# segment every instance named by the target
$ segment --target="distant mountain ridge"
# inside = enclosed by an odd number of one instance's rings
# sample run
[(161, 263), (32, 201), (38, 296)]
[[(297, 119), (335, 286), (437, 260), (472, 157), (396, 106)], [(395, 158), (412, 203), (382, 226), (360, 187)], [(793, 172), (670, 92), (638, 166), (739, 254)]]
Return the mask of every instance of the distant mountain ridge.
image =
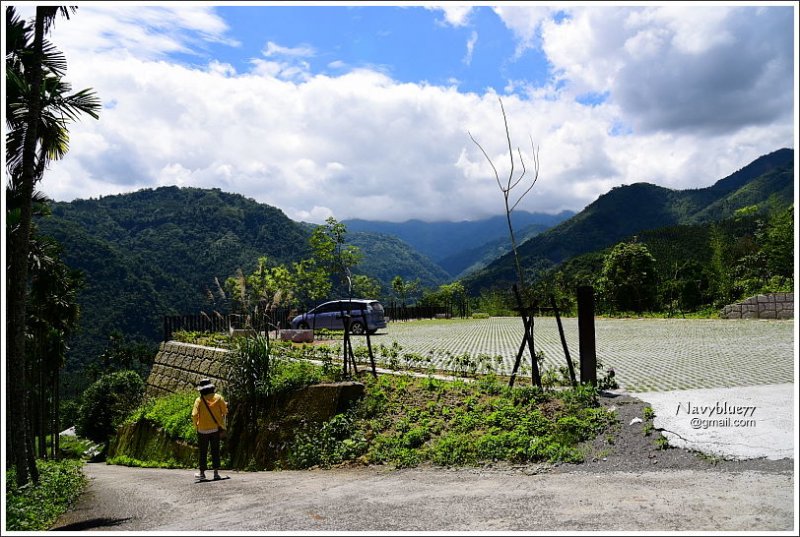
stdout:
[[(499, 252), (496, 241), (508, 241), (508, 229), (505, 214), (475, 221), (447, 222), (448, 221), (430, 222), (414, 219), (399, 223), (358, 219), (342, 220), (349, 231), (377, 233), (394, 236), (408, 243), (418, 251), (441, 265), (451, 276), (455, 276), (471, 265), (486, 257), (488, 252), (502, 253), (502, 247)], [(574, 215), (573, 211), (565, 211), (555, 214), (515, 211), (512, 216), (512, 223), (522, 235), (529, 236), (555, 225)]]
[[(790, 205), (794, 198), (794, 150), (785, 148), (759, 158), (743, 168), (705, 188), (685, 190), (674, 190), (647, 183), (638, 183), (614, 188), (589, 205), (582, 211), (565, 221), (521, 244), (518, 249), (522, 264), (533, 272), (556, 265), (572, 257), (610, 246), (641, 231), (677, 225), (702, 223), (730, 217), (736, 210), (753, 205), (762, 209), (769, 204)], [(487, 266), (465, 277), (464, 284), (474, 293), (485, 288), (510, 286), (516, 279), (512, 255), (508, 253)]]

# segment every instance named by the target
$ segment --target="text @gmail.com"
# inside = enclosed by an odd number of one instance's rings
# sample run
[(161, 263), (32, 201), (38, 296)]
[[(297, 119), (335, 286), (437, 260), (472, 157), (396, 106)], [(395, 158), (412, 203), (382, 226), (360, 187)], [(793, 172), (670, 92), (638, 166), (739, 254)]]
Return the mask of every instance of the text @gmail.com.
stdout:
[(749, 406), (733, 404), (726, 401), (718, 401), (713, 404), (695, 404), (691, 402), (682, 402), (678, 403), (675, 416), (682, 414), (690, 416), (690, 426), (695, 429), (739, 427), (755, 427), (757, 422), (753, 417), (756, 410), (756, 406)]

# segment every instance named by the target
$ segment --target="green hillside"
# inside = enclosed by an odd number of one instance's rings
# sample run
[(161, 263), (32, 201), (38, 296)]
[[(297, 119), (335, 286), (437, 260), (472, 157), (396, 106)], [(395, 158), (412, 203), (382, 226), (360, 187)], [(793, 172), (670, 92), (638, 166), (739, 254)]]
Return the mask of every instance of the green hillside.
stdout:
[[(511, 246), (507, 226), (503, 237), (492, 240), (477, 247), (467, 249), (442, 259), (437, 263), (447, 272), (457, 279), (486, 266), (498, 258), (511, 251)], [(514, 229), (519, 241), (522, 242), (539, 234), (552, 227), (546, 224), (532, 224), (518, 231)]]
[(411, 280), (419, 278), (421, 285), (425, 287), (437, 287), (450, 279), (450, 275), (438, 265), (425, 256), (415, 250), (405, 242), (393, 236), (384, 234), (359, 232), (352, 233), (348, 232), (347, 242), (359, 248), (363, 254), (363, 258), (354, 272), (367, 275), (380, 281), (384, 292), (388, 294), (391, 287), (391, 280), (396, 276), (400, 276), (405, 280)]
[[(536, 279), (543, 269), (557, 265), (572, 257), (609, 247), (626, 238), (641, 232), (665, 227), (714, 221), (732, 217), (737, 209), (754, 205), (760, 210), (769, 206), (778, 207), (790, 205), (793, 200), (793, 179), (794, 153), (789, 149), (782, 149), (763, 157), (707, 188), (677, 191), (646, 183), (639, 183), (615, 188), (603, 195), (575, 216), (520, 245), (519, 254), (530, 279)], [(510, 287), (516, 277), (511, 254), (506, 254), (486, 267), (471, 274), (464, 279), (465, 286), (475, 295), (483, 289)]]
[[(244, 197), (214, 189), (164, 187), (120, 195), (52, 204), (52, 216), (40, 219), (38, 224), (42, 234), (50, 235), (64, 245), (64, 257), (69, 266), (84, 272), (85, 287), (79, 295), (82, 316), (80, 333), (72, 344), (70, 360), (79, 363), (95, 358), (105, 349), (110, 333), (120, 331), (135, 340), (158, 342), (162, 336), (162, 320), (165, 315), (191, 314), (214, 308), (208, 297), (210, 291), (217, 291), (215, 277), (222, 283), (240, 268), (247, 274), (255, 269), (259, 257), (265, 256), (275, 263), (289, 263), (310, 256), (307, 239), (315, 226), (292, 221), (280, 210)], [(393, 276), (419, 277), (424, 285), (436, 286), (447, 281), (448, 276), (442, 269), (397, 238), (366, 233), (348, 233), (348, 242), (361, 248), (364, 261), (352, 270), (379, 280), (387, 293)]]
[(103, 350), (108, 335), (114, 330), (120, 330), (131, 336), (160, 341), (162, 316), (195, 312), (206, 305), (206, 290), (214, 287), (214, 278), (225, 279), (238, 269), (253, 270), (258, 256), (266, 254), (280, 263), (295, 259), (305, 254), (307, 234), (279, 210), (234, 194), (193, 188), (164, 187), (115, 196), (53, 204), (51, 217), (41, 219), (38, 224), (42, 234), (50, 235), (64, 245), (65, 261), (72, 267), (84, 271), (86, 287), (79, 296), (82, 313), (81, 332), (73, 347), (73, 353), (96, 355)]

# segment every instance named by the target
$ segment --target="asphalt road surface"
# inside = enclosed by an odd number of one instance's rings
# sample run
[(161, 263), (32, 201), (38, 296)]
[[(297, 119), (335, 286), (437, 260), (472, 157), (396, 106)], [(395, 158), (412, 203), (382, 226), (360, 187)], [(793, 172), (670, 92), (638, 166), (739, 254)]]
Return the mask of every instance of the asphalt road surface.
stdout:
[(273, 472), (226, 472), (232, 479), (216, 482), (194, 483), (193, 470), (146, 469), (92, 463), (84, 469), (91, 482), (78, 504), (55, 523), (54, 530), (149, 531), (279, 532), (344, 531), (526, 531), (586, 530), (603, 531), (740, 531), (797, 530), (794, 511), (794, 471), (733, 471), (716, 468), (592, 472), (568, 465), (558, 467), (538, 466), (450, 469), (431, 467), (397, 470), (379, 467)]

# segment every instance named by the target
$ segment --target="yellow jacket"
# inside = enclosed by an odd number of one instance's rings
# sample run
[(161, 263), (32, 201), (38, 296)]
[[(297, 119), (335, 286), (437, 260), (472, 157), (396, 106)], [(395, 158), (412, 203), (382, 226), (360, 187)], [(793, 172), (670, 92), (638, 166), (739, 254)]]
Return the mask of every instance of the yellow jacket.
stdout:
[[(217, 423), (224, 427), (225, 423), (224, 419), (228, 411), (226, 402), (221, 395), (215, 393), (203, 396), (209, 408), (208, 409), (199, 396), (195, 401), (192, 412), (193, 421), (198, 431), (206, 433), (217, 431)], [(216, 424), (209, 413), (210, 409), (216, 419)]]

